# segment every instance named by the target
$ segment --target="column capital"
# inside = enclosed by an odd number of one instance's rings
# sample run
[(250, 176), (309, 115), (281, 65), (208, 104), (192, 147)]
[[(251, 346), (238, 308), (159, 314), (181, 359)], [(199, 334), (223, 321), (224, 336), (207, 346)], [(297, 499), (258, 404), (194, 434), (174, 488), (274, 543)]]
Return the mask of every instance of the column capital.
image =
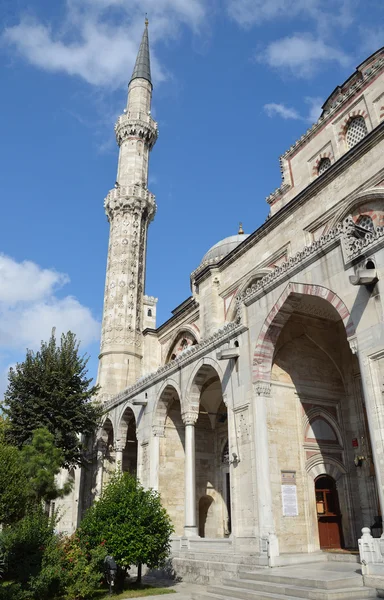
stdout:
[(197, 421), (198, 417), (198, 413), (199, 412), (190, 410), (188, 411), (182, 412), (181, 416), (183, 421), (184, 425), (195, 425)]
[(254, 385), (254, 389), (256, 394), (260, 396), (270, 397), (271, 395), (271, 383), (266, 381), (257, 381)]
[(126, 444), (124, 441), (120, 440), (116, 440), (115, 444), (114, 445), (114, 450), (117, 452), (123, 452), (125, 448)]
[(358, 342), (357, 337), (352, 337), (354, 338), (348, 338), (348, 342), (352, 353), (355, 355), (357, 355), (358, 351)]
[(152, 428), (152, 433), (154, 437), (164, 437), (165, 433), (165, 425), (153, 425)]

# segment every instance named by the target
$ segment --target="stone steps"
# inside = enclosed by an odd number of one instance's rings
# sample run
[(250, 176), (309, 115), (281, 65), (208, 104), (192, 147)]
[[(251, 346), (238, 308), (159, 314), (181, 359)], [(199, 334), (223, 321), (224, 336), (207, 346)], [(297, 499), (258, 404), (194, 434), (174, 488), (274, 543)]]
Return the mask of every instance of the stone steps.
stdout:
[(195, 600), (227, 600), (231, 599), (236, 600), (368, 600), (376, 597), (376, 590), (364, 587), (362, 577), (355, 569), (350, 567), (332, 566), (328, 569), (324, 566), (305, 564), (301, 568), (291, 569), (286, 567), (273, 569), (262, 569), (250, 572), (241, 572), (237, 579), (225, 579), (219, 584), (209, 586), (206, 592), (191, 596)]

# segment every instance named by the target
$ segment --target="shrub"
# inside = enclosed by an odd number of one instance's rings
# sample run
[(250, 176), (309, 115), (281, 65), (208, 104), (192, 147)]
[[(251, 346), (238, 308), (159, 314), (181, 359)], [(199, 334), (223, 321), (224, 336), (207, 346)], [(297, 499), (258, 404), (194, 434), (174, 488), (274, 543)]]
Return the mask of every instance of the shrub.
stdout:
[(138, 582), (141, 575), (141, 565), (145, 564), (152, 569), (163, 565), (170, 552), (170, 537), (174, 529), (166, 510), (162, 507), (159, 494), (153, 490), (145, 490), (137, 480), (128, 473), (115, 474), (104, 490), (100, 498), (87, 512), (78, 531), (83, 543), (88, 541), (91, 547), (96, 547), (104, 542), (108, 551), (115, 559), (118, 565), (125, 570), (132, 564), (138, 565)]
[(103, 545), (99, 545), (94, 548), (88, 548), (87, 544), (81, 545), (79, 538), (75, 535), (66, 539), (63, 544), (63, 567), (65, 575), (65, 596), (66, 600), (91, 600), (102, 583), (103, 565), (107, 552)]

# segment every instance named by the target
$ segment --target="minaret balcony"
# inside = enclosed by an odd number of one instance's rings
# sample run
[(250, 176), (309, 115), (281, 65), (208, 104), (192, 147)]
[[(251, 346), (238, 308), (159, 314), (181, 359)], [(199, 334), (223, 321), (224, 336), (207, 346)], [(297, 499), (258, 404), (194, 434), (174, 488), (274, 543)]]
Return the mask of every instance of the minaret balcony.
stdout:
[(152, 149), (158, 137), (158, 124), (150, 115), (142, 113), (132, 113), (130, 112), (120, 116), (115, 125), (115, 130), (117, 142), (119, 146), (126, 140), (132, 138), (141, 139), (148, 144), (150, 150)]
[(127, 212), (142, 214), (143, 212), (147, 212), (148, 220), (149, 222), (153, 220), (156, 212), (156, 208), (155, 196), (147, 188), (140, 184), (135, 184), (135, 185), (124, 187), (118, 185), (108, 193), (104, 203), (105, 210), (109, 221), (113, 218), (116, 213)]

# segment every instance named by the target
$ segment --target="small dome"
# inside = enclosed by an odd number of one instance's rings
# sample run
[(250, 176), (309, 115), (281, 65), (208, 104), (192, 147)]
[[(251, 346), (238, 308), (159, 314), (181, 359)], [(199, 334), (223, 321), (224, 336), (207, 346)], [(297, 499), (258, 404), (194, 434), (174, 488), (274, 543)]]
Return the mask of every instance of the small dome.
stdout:
[(222, 258), (228, 254), (249, 236), (249, 234), (238, 234), (226, 238), (220, 241), (210, 248), (203, 258), (201, 264), (208, 262), (212, 263), (215, 262), (219, 262)]

